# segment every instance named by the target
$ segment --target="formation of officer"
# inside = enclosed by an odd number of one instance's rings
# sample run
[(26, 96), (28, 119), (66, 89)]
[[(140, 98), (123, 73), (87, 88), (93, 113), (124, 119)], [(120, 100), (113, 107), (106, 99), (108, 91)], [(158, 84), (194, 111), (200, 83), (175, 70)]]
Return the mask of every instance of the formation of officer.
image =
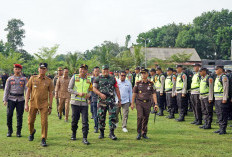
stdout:
[(83, 140), (82, 142), (87, 145), (90, 144), (87, 139), (89, 129), (88, 116), (88, 104), (87, 100), (90, 98), (92, 89), (91, 79), (88, 75), (87, 77), (88, 67), (86, 64), (81, 64), (80, 68), (79, 69), (79, 74), (74, 74), (71, 79), (68, 86), (68, 90), (71, 94), (71, 100), (72, 116), (72, 120), (71, 125), (72, 133), (71, 140), (76, 140), (76, 134), (78, 126), (78, 122), (80, 118), (81, 115), (82, 117), (82, 126)]
[(61, 76), (57, 79), (55, 89), (55, 95), (56, 101), (58, 98), (58, 104), (59, 102), (58, 109), (59, 115), (59, 119), (62, 119), (62, 114), (64, 107), (65, 109), (65, 121), (68, 122), (69, 113), (70, 103), (70, 97), (71, 97), (69, 92), (68, 91), (68, 86), (70, 81), (69, 74), (69, 70), (68, 68), (64, 68), (63, 72), (63, 76)]
[[(52, 107), (53, 97), (54, 86), (52, 80), (45, 75), (47, 71), (48, 65), (47, 63), (40, 63), (38, 69), (39, 75), (35, 75), (31, 77), (27, 84), (28, 89), (27, 90), (25, 101), (25, 112), (29, 112), (28, 119), (28, 125), (30, 134), (29, 137), (29, 141), (33, 141), (34, 139), (34, 135), (36, 132), (36, 128), (35, 130), (34, 125), (36, 118), (37, 113), (39, 110), (41, 117), (41, 127), (42, 137), (41, 144), (43, 147), (47, 146), (46, 139), (47, 139), (48, 125), (48, 115), (50, 115), (52, 111)], [(30, 106), (29, 103), (29, 99), (30, 101)]]
[(16, 135), (17, 137), (21, 137), (21, 132), (23, 120), (24, 106), (25, 102), (24, 95), (24, 91), (25, 93), (27, 89), (26, 84), (27, 84), (27, 80), (23, 75), (22, 77), (21, 72), (23, 67), (19, 64), (14, 64), (14, 70), (13, 68), (14, 74), (14, 75), (9, 77), (6, 81), (6, 84), (4, 92), (4, 96), (3, 101), (4, 101), (4, 105), (7, 106), (7, 122), (8, 130), (7, 137), (11, 137), (13, 132), (12, 121), (13, 114), (16, 107), (17, 115), (17, 130)]

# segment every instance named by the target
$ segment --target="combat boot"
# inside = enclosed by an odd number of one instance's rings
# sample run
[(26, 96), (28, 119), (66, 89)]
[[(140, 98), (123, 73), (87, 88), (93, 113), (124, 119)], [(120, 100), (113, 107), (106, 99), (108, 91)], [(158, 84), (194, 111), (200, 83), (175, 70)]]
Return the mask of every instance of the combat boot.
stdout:
[(194, 121), (189, 124), (195, 124), (199, 121), (195, 119)]
[(206, 125), (205, 124), (201, 126), (198, 127), (201, 129), (205, 129)]
[(160, 116), (164, 116), (163, 111), (164, 110), (160, 110), (160, 112), (156, 115)]
[(183, 114), (182, 116), (180, 115), (181, 116), (177, 119), (175, 120), (179, 122), (185, 121), (184, 118)]
[(73, 131), (72, 133), (71, 140), (76, 140), (76, 131)]
[(103, 139), (104, 137), (104, 130), (100, 129), (100, 132), (99, 139)]
[(146, 134), (145, 132), (143, 135), (142, 135), (144, 139), (149, 139)]
[(141, 133), (138, 133), (137, 137), (135, 138), (138, 140), (142, 139), (141, 138)]
[(216, 133), (220, 133), (221, 129), (220, 129), (216, 131), (213, 132)]
[(205, 129), (211, 129), (211, 124), (207, 124), (204, 128)]
[(111, 138), (113, 140), (117, 140), (117, 138), (114, 134), (114, 129), (111, 129), (110, 131), (109, 138)]
[(226, 133), (226, 129), (224, 128), (223, 127), (219, 133), (219, 135), (227, 134)]
[(202, 122), (203, 121), (199, 120), (194, 124), (197, 125), (202, 125)]

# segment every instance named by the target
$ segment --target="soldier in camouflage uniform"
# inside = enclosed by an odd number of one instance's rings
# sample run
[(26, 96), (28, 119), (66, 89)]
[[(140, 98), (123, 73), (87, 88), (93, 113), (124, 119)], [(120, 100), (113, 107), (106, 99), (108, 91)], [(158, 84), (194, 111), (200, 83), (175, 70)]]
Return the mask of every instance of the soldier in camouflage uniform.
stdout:
[[(115, 103), (114, 91), (116, 91), (117, 97), (120, 98), (121, 98), (119, 89), (115, 78), (109, 75), (109, 68), (107, 65), (103, 65), (105, 66), (102, 66), (102, 76), (97, 77), (94, 81), (93, 86), (93, 91), (99, 96), (98, 113), (99, 124), (100, 134), (99, 139), (100, 139), (104, 138), (105, 122), (107, 110), (108, 110), (109, 114), (109, 122), (110, 132), (109, 136), (112, 140), (116, 140), (117, 138), (114, 134), (114, 130), (116, 127), (116, 111), (117, 107)], [(121, 99), (119, 99), (118, 102), (118, 107), (121, 107)]]

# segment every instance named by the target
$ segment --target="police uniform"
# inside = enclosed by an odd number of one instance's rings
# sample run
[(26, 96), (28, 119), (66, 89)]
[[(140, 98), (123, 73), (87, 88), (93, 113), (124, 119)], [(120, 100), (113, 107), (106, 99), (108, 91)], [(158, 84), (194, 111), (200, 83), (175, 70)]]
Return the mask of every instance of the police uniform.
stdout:
[[(174, 106), (176, 86), (176, 76), (172, 74), (170, 75), (168, 75), (165, 80), (165, 85), (166, 99), (169, 115), (167, 118), (171, 119), (174, 118), (175, 110), (175, 106)], [(173, 69), (171, 68), (166, 69), (169, 71), (173, 71)]]
[[(201, 106), (204, 122), (205, 122), (204, 125), (199, 127), (200, 128), (207, 129), (211, 129), (211, 125), (213, 117), (213, 84), (213, 78), (208, 75), (201, 77), (200, 86), (200, 98)], [(206, 68), (202, 68), (201, 71), (203, 70), (207, 70)]]
[(192, 78), (191, 89), (191, 94), (190, 99), (195, 118), (195, 121), (190, 124), (201, 125), (202, 123), (202, 114), (200, 98), (200, 87), (201, 77), (199, 73), (200, 72), (196, 72), (193, 76)]
[[(10, 137), (13, 132), (12, 123), (12, 119), (14, 111), (15, 107), (16, 108), (17, 114), (17, 133), (16, 133), (18, 137), (21, 137), (21, 132), (23, 119), (24, 107), (25, 102), (24, 97), (24, 90), (26, 93), (27, 87), (26, 88), (27, 81), (26, 77), (19, 75), (21, 76), (12, 75), (14, 76), (11, 76), (7, 79), (5, 88), (4, 92), (4, 96), (3, 101), (8, 103), (7, 108), (7, 120), (8, 132), (7, 136)], [(14, 68), (18, 68), (22, 69), (22, 67), (20, 64), (16, 64), (15, 63)]]
[(164, 89), (165, 81), (165, 77), (163, 73), (162, 72), (159, 76), (158, 74), (156, 85), (156, 89), (157, 101), (159, 106), (160, 112), (158, 114), (159, 116), (163, 116), (164, 115), (163, 112), (165, 108), (165, 87)]
[[(182, 72), (177, 74), (176, 87), (177, 98), (177, 102), (179, 113), (179, 119), (178, 117), (177, 121), (184, 121), (184, 119), (188, 105), (186, 102), (187, 96), (186, 98), (187, 88), (187, 78), (186, 74), (185, 74)], [(184, 98), (183, 96), (182, 98), (182, 94), (185, 94)]]
[[(224, 74), (219, 75), (221, 76), (217, 76), (214, 82), (214, 88), (215, 106), (216, 112), (219, 123), (219, 125), (220, 129), (217, 131), (215, 131), (215, 133), (224, 134), (226, 134), (226, 131), (228, 119), (228, 107), (229, 109), (228, 101), (229, 83), (228, 77)], [(221, 66), (216, 67), (219, 68), (223, 69), (223, 67)], [(225, 103), (222, 102), (225, 101)]]
[(59, 99), (59, 106), (58, 104), (59, 108), (58, 107), (59, 111), (59, 117), (61, 120), (62, 112), (65, 106), (65, 120), (68, 121), (69, 112), (70, 100), (70, 93), (68, 91), (68, 87), (70, 79), (69, 77), (65, 78), (66, 77), (62, 76), (60, 77), (59, 77), (57, 81), (55, 90), (55, 94)]
[[(48, 99), (49, 95), (54, 92), (54, 86), (52, 81), (49, 77), (40, 75), (33, 75), (35, 76), (31, 76), (31, 77), (27, 84), (28, 90), (29, 88), (31, 92), (30, 97), (31, 95), (30, 102), (28, 119), (29, 133), (30, 131), (29, 141), (33, 141), (36, 130), (34, 129), (34, 125), (36, 118), (37, 113), (39, 110), (41, 117), (41, 128), (42, 136), (41, 134), (42, 142), (42, 146), (46, 146), (46, 142), (48, 129), (48, 115), (49, 107), (51, 110), (51, 106), (49, 106), (48, 100), (50, 101), (50, 98)], [(40, 68), (47, 68), (47, 64), (45, 63), (40, 63)]]
[[(142, 80), (137, 82), (133, 89), (133, 93), (135, 93), (137, 94), (136, 99), (137, 119), (137, 129), (138, 135), (137, 139), (140, 139), (141, 137), (141, 133), (144, 138), (148, 138), (147, 137), (146, 135), (148, 130), (147, 127), (148, 122), (151, 109), (151, 94), (152, 96), (155, 92), (154, 87), (153, 89), (154, 83), (148, 80), (145, 82)], [(148, 70), (147, 69), (144, 69), (140, 72), (148, 72)]]
[[(86, 76), (83, 78), (79, 76), (81, 75), (75, 74), (74, 74), (71, 79), (69, 83), (68, 90), (71, 94), (71, 102), (70, 100), (72, 111), (72, 124), (71, 122), (72, 135), (71, 139), (74, 140), (76, 140), (76, 133), (78, 126), (78, 122), (80, 118), (81, 113), (82, 115), (82, 124), (83, 142), (85, 144), (89, 144), (89, 142), (87, 140), (88, 133), (89, 129), (88, 116), (88, 103), (86, 97), (87, 94), (91, 94), (90, 93), (92, 90), (91, 77)], [(88, 67), (86, 64), (83, 64), (79, 67), (81, 68), (85, 68), (87, 71)], [(82, 97), (77, 94), (79, 93), (83, 93), (86, 94)]]

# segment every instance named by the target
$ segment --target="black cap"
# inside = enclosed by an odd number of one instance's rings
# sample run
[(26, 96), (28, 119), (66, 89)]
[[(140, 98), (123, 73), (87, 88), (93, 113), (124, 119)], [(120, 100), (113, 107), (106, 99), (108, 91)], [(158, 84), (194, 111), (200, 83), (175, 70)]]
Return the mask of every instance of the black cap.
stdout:
[(156, 70), (160, 70), (161, 72), (162, 68), (161, 67), (157, 67)]
[(127, 70), (129, 70), (129, 68), (124, 69)]
[(205, 68), (201, 68), (200, 71), (207, 71), (209, 69)]
[(157, 71), (153, 68), (149, 71), (151, 72), (155, 72)]
[(176, 65), (176, 68), (182, 67), (181, 68), (184, 66), (180, 65)]
[(41, 68), (47, 68), (48, 66), (48, 64), (46, 63), (40, 63), (39, 66)]
[(173, 68), (167, 68), (167, 71), (173, 71)]
[(136, 70), (140, 70), (140, 67), (139, 66), (134, 69)]
[(80, 68), (86, 68), (84, 69), (88, 70), (88, 66), (85, 64), (81, 64)]
[(215, 69), (218, 70), (219, 69), (223, 69), (224, 71), (224, 66), (220, 65), (217, 65)]
[(146, 73), (147, 72), (148, 74), (149, 70), (148, 69), (142, 68), (141, 71), (141, 73)]
[(196, 66), (200, 67), (202, 66), (198, 63), (196, 63), (192, 66)]

